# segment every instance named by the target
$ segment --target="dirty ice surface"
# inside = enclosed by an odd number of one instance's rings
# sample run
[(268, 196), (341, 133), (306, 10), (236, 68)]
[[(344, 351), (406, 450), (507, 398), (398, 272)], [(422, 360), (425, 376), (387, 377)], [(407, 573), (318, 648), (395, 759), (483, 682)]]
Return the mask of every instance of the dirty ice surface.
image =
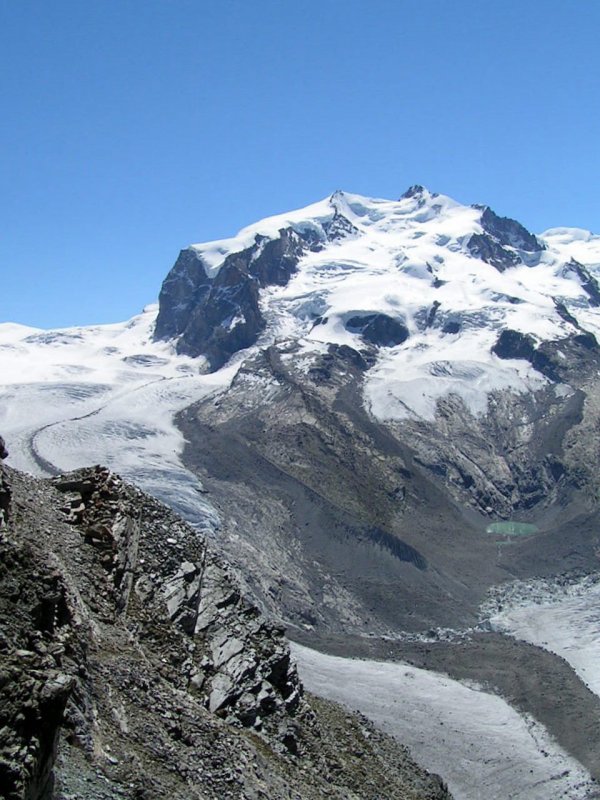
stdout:
[(359, 710), (379, 727), (409, 747), (416, 760), (426, 768), (441, 775), (457, 800), (524, 798), (528, 800), (574, 800), (591, 796), (594, 786), (587, 771), (557, 744), (542, 725), (516, 711), (502, 699), (483, 690), (475, 684), (456, 681), (440, 674), (398, 663), (343, 658), (326, 655), (294, 643), (291, 650), (298, 664), (300, 677), (311, 692), (342, 703), (354, 710)]
[(600, 580), (596, 576), (582, 580), (579, 584), (552, 591), (541, 592), (529, 591), (529, 595), (536, 594), (535, 599), (527, 599), (527, 592), (503, 606), (502, 610), (490, 616), (490, 623), (494, 629), (548, 650), (564, 658), (593, 693), (600, 695)]

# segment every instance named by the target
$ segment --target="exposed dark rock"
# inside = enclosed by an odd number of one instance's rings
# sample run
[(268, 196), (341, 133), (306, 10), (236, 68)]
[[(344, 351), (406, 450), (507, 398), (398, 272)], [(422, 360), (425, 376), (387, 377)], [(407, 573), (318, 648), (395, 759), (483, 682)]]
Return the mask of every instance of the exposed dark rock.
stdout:
[(582, 287), (589, 297), (590, 305), (596, 307), (600, 305), (600, 286), (596, 280), (585, 266), (581, 264), (574, 259), (572, 259), (566, 266), (566, 270), (575, 272), (581, 283)]
[(485, 207), (481, 216), (481, 224), (485, 231), (497, 240), (501, 245), (508, 246), (530, 253), (534, 253), (539, 252), (545, 249), (543, 244), (521, 224), (513, 219), (496, 215), (489, 207)]
[(207, 276), (202, 260), (196, 251), (192, 247), (181, 251), (178, 258), (162, 284), (159, 299), (160, 309), (156, 324), (155, 337), (159, 339), (175, 338), (183, 333), (188, 323), (189, 314), (196, 304), (202, 303), (209, 291), (211, 282)]
[(392, 347), (403, 343), (409, 336), (408, 328), (401, 322), (387, 315), (382, 313), (378, 314), (358, 315), (347, 320), (345, 326), (348, 331), (360, 334), (364, 341), (377, 346)]
[(453, 320), (449, 320), (442, 326), (442, 332), (449, 334), (455, 334), (459, 332), (461, 328), (460, 322)]
[(479, 258), (493, 266), (501, 272), (511, 267), (523, 262), (522, 254), (535, 254), (544, 250), (544, 246), (528, 231), (519, 223), (512, 219), (498, 216), (488, 207), (474, 206), (483, 210), (480, 220), (484, 232), (480, 234), (473, 234), (467, 243), (467, 247), (472, 256)]
[(332, 241), (337, 239), (344, 238), (358, 234), (358, 231), (352, 223), (336, 209), (332, 219), (323, 223), (323, 230), (325, 231), (328, 241)]
[[(539, 372), (553, 382), (573, 382), (577, 384), (583, 376), (597, 372), (600, 368), (600, 354), (595, 336), (587, 331), (559, 340), (542, 342), (536, 347), (532, 337), (509, 329), (502, 331), (492, 351), (501, 358), (515, 358), (527, 360)], [(570, 316), (565, 308), (566, 316)]]
[[(420, 198), (428, 192), (426, 188), (418, 184), (416, 184), (411, 186), (401, 195), (400, 199), (407, 199), (415, 197)], [(433, 198), (438, 197), (437, 193), (432, 193), (429, 195)]]
[(259, 307), (259, 288), (268, 285), (285, 285), (293, 272), (306, 246), (310, 247), (319, 241), (310, 232), (301, 235), (290, 229), (282, 229), (278, 238), (272, 240), (257, 235), (251, 247), (227, 257), (214, 279), (208, 277), (200, 257), (192, 247), (183, 251), (163, 284), (159, 298), (160, 307), (155, 332), (156, 339), (177, 338), (177, 352), (193, 356), (205, 355), (212, 370), (221, 367), (233, 353), (254, 343), (265, 325)]
[(431, 327), (435, 320), (437, 312), (440, 306), (440, 302), (436, 300), (432, 305), (428, 312), (426, 322), (426, 327)]
[(15, 546), (10, 539), (6, 529), (0, 536), (0, 657), (2, 664), (0, 668), (0, 784), (3, 796), (8, 800), (52, 797), (53, 771), (60, 728), (63, 722), (64, 711), (76, 679), (61, 669), (61, 657), (69, 643), (68, 631), (73, 620), (66, 598), (67, 592), (62, 575), (49, 568), (40, 570), (33, 551), (27, 545)]
[(495, 267), (498, 271), (502, 272), (509, 268), (521, 263), (520, 257), (513, 250), (508, 250), (492, 237), (484, 233), (482, 234), (473, 234), (470, 238), (467, 244), (468, 249), (473, 257), (478, 258)]
[[(177, 339), (177, 352), (192, 356), (205, 356), (211, 370), (216, 370), (226, 362), (232, 354), (255, 343), (265, 324), (259, 305), (259, 289), (272, 285), (285, 285), (293, 274), (300, 258), (306, 251), (319, 251), (323, 247), (322, 234), (310, 229), (298, 232), (292, 228), (280, 229), (278, 238), (271, 239), (257, 234), (254, 243), (244, 250), (228, 255), (214, 277), (208, 275), (201, 257), (193, 247), (183, 250), (164, 282), (159, 297), (159, 311), (154, 335), (156, 339)], [(326, 242), (355, 234), (357, 229), (336, 209), (331, 219), (322, 225)]]
[(404, 198), (408, 199), (409, 198), (420, 195), (425, 191), (423, 185), (416, 184), (411, 186), (401, 195), (401, 199)]
[(492, 348), (492, 352), (502, 359), (523, 359), (531, 361), (535, 350), (535, 343), (531, 336), (509, 329), (502, 331), (496, 343)]
[(0, 529), (2, 529), (6, 524), (9, 518), (11, 501), (11, 489), (10, 482), (2, 466), (0, 466)]
[(573, 337), (573, 341), (579, 346), (583, 347), (584, 349), (592, 351), (598, 349), (598, 343), (595, 335), (590, 332), (585, 332), (585, 331)]
[[(9, 516), (11, 497), (10, 483), (1, 464), (0, 467), (0, 531), (5, 525)], [(8, 452), (6, 448), (4, 439), (0, 436), (0, 460), (8, 457)]]
[(326, 383), (335, 381), (336, 376), (341, 377), (345, 376), (349, 368), (357, 374), (366, 371), (373, 363), (373, 354), (366, 351), (360, 352), (346, 345), (329, 344), (328, 352), (318, 357), (311, 366), (308, 372), (309, 379), (317, 383)]
[(565, 305), (561, 302), (555, 299), (554, 301), (556, 310), (560, 317), (566, 322), (570, 324), (575, 328), (580, 329), (580, 326), (576, 318), (570, 313)]

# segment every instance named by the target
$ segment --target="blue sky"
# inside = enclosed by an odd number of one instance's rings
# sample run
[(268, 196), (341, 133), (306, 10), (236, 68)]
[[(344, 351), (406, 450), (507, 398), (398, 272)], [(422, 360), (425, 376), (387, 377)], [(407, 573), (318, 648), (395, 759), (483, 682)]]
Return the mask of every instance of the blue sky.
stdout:
[(2, 320), (47, 327), (125, 320), (156, 298), (162, 281), (182, 246), (229, 235), (259, 218), (313, 202), (339, 188), (372, 196), (395, 198), (414, 182), (467, 203), (486, 203), (537, 231), (562, 224), (600, 230), (599, 178), (600, 106), (600, 3), (562, 0), (429, 0), (425, 3), (393, 0), (75, 0), (0, 0), (0, 86), (3, 113), (0, 134)]

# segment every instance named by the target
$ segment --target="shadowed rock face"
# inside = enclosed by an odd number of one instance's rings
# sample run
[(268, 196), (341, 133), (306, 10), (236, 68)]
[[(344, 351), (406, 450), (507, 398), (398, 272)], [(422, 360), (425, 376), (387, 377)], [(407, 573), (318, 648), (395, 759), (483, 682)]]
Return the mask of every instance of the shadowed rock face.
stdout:
[(485, 231), (496, 239), (501, 245), (508, 246), (530, 253), (541, 252), (545, 247), (525, 227), (515, 220), (510, 218), (497, 216), (489, 207), (486, 207), (481, 217), (481, 223)]
[(491, 236), (484, 234), (473, 234), (470, 238), (467, 246), (471, 255), (493, 266), (501, 272), (520, 263), (522, 259), (514, 252), (506, 249), (497, 241)]
[(555, 341), (542, 342), (536, 347), (532, 337), (513, 330), (503, 330), (492, 350), (501, 359), (525, 359), (538, 371), (550, 380), (557, 383), (573, 382), (576, 386), (583, 376), (594, 374), (600, 369), (600, 354), (595, 336), (587, 331)]
[[(259, 307), (259, 290), (267, 286), (287, 284), (303, 254), (308, 251), (319, 251), (323, 245), (317, 233), (309, 230), (300, 232), (289, 228), (280, 230), (278, 238), (272, 239), (257, 235), (251, 247), (228, 256), (214, 278), (208, 276), (200, 255), (192, 248), (184, 249), (164, 282), (159, 297), (159, 311), (155, 332), (155, 339), (177, 339), (177, 353), (206, 357), (211, 370), (219, 369), (235, 352), (253, 345), (266, 326)], [(355, 233), (355, 227), (342, 215), (335, 211), (330, 221), (322, 225), (326, 240), (331, 241)]]
[(501, 272), (523, 262), (522, 254), (534, 255), (544, 250), (544, 246), (516, 220), (496, 215), (489, 207), (484, 207), (480, 220), (485, 233), (472, 235), (466, 245), (471, 255), (492, 265)]
[(403, 343), (410, 336), (407, 328), (402, 322), (387, 315), (381, 313), (362, 316), (355, 316), (347, 320), (346, 329), (354, 333), (359, 333), (366, 343), (384, 347), (392, 347)]
[(565, 272), (571, 271), (575, 272), (580, 281), (582, 287), (588, 294), (590, 305), (596, 307), (600, 305), (600, 286), (597, 281), (585, 266), (581, 264), (574, 259), (572, 259), (566, 266)]
[(202, 260), (192, 248), (182, 251), (176, 263), (164, 282), (159, 297), (160, 308), (155, 331), (156, 339), (177, 338), (177, 352), (193, 356), (205, 355), (211, 369), (219, 369), (233, 353), (254, 343), (265, 325), (259, 306), (259, 288), (269, 285), (285, 285), (294, 271), (299, 259), (311, 237), (306, 235), (307, 242), (291, 229), (281, 230), (279, 239), (269, 240), (257, 236), (254, 245), (240, 252), (229, 255), (214, 279), (207, 276)]
[(523, 359), (531, 361), (535, 350), (535, 344), (532, 337), (513, 330), (507, 329), (502, 331), (495, 345), (493, 346), (492, 350), (500, 359)]

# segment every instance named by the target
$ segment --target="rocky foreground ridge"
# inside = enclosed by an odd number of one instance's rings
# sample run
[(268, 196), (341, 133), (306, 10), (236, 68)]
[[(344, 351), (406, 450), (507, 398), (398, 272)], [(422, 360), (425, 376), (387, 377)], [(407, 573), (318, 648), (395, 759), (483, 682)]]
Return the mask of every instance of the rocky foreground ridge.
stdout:
[(263, 621), (256, 608), (245, 600), (227, 566), (206, 545), (205, 541), (167, 508), (103, 468), (95, 466), (44, 482), (7, 469), (12, 493), (8, 522), (0, 532), (0, 782), (6, 800), (142, 798), (396, 798), (438, 800), (451, 797), (440, 780), (419, 768), (398, 744), (374, 730), (364, 719), (303, 693), (282, 629)]

